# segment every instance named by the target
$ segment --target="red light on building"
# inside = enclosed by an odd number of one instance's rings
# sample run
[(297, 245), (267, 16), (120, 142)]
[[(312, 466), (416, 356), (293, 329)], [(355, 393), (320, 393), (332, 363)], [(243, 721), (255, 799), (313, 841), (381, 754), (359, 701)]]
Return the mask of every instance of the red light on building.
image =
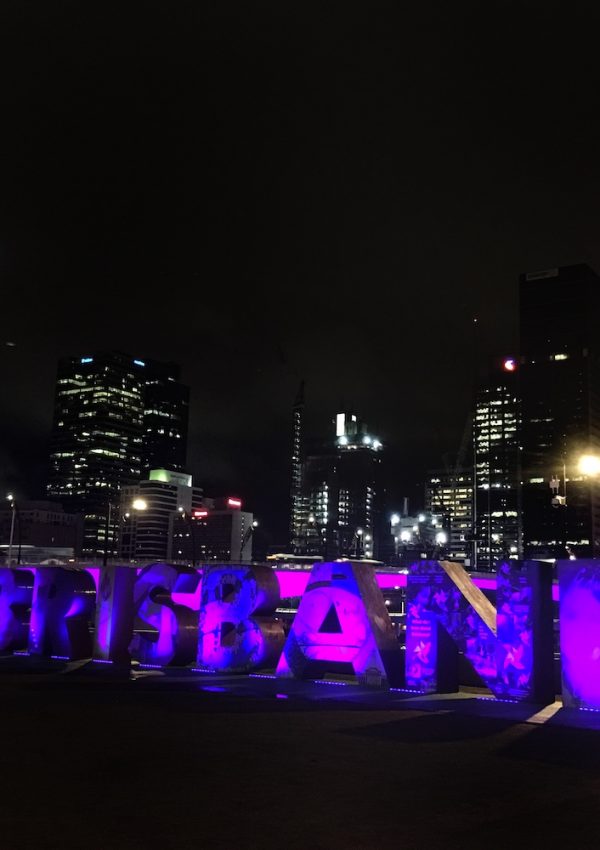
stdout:
[(232, 498), (228, 498), (227, 502), (228, 506), (228, 507), (235, 508), (241, 508), (242, 506), (242, 502), (240, 499)]
[(208, 511), (206, 510), (194, 510), (193, 515), (196, 518), (202, 518), (208, 516)]
[(505, 358), (503, 362), (503, 369), (508, 372), (512, 372), (516, 371), (517, 364), (514, 358)]

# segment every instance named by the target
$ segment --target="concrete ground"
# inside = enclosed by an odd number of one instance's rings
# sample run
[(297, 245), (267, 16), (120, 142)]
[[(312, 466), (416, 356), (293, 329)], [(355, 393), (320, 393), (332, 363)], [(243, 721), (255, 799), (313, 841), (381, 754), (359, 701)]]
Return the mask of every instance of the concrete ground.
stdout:
[(412, 694), (397, 693), (383, 697), (351, 687), (287, 684), (268, 679), (203, 676), (190, 674), (138, 675), (134, 680), (87, 668), (62, 673), (53, 668), (28, 672), (0, 667), (2, 722), (0, 769), (0, 833), (5, 850), (54, 848), (146, 850), (180, 848), (273, 848), (289, 850), (372, 848), (589, 848), (597, 846), (600, 823), (600, 715), (581, 713), (570, 720), (554, 707), (535, 717), (535, 710), (468, 698), (424, 700)]

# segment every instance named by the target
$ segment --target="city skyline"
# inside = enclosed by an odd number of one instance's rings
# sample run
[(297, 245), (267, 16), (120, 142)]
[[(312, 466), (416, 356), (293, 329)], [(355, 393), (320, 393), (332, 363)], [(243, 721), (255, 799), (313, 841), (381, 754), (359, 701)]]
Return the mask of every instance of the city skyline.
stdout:
[[(474, 351), (473, 317), (478, 317), (477, 360), (516, 350), (519, 273), (582, 262), (600, 270), (597, 230), (597, 124), (589, 118), (596, 85), (579, 58), (593, 55), (591, 28), (522, 8), (516, 28), (507, 14), (479, 35), (477, 18), (462, 10), (387, 10), (380, 15), (347, 4), (342, 17), (322, 10), (318, 19), (297, 10), (284, 15), (240, 6), (206, 9), (184, 3), (166, 20), (151, 3), (141, 18), (124, 8), (117, 28), (107, 14), (33, 2), (22, 15), (8, 3), (1, 12), (10, 68), (7, 87), (5, 157), (11, 164), (3, 189), (0, 237), (0, 270), (5, 289), (3, 338), (18, 347), (0, 349), (0, 379), (7, 388), (0, 425), (2, 483), (33, 491), (46, 451), (55, 363), (61, 355), (109, 348), (180, 363), (191, 388), (190, 471), (212, 492), (241, 489), (260, 515), (271, 513), (282, 537), (287, 527), (289, 416), (300, 379), (306, 379), (305, 434), (322, 434), (337, 407), (361, 410), (387, 446), (394, 477), (413, 499), (423, 493), (424, 473), (458, 451), (471, 396)], [(559, 66), (546, 61), (554, 46), (565, 59)], [(512, 44), (520, 62), (508, 62), (507, 44)]]

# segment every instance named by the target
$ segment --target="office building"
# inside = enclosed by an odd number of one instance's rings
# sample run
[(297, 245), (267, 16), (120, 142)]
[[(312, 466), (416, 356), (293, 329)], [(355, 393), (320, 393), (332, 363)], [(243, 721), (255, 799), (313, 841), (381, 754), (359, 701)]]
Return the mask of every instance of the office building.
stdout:
[(473, 566), (480, 570), (494, 570), (499, 559), (519, 556), (521, 552), (520, 463), (519, 427), (520, 423), (520, 403), (518, 395), (518, 358), (506, 357), (494, 361), (486, 386), (481, 387), (477, 394), (473, 428), (476, 486), (474, 505), (475, 531)]
[(447, 534), (448, 538), (445, 544), (448, 559), (463, 562), (466, 566), (473, 567), (473, 476), (470, 470), (463, 469), (452, 472), (439, 470), (430, 472), (425, 491), (425, 509), (427, 513), (441, 517), (443, 527)]
[(172, 461), (177, 469), (184, 463), (187, 428), (187, 389), (178, 384), (178, 367), (138, 359), (115, 351), (76, 357), (66, 357), (59, 361), (47, 495), (60, 500), (68, 511), (84, 514), (83, 555), (89, 558), (115, 555), (119, 525), (119, 505), (121, 488), (138, 482), (143, 469), (165, 467)]
[(189, 408), (189, 388), (180, 383), (180, 366), (170, 363), (165, 364), (147, 360), (137, 362), (144, 362), (144, 371), (139, 373), (144, 379), (143, 396), (144, 407), (143, 414), (143, 431), (141, 471), (143, 476), (152, 469), (162, 468), (183, 472), (186, 466)]
[(121, 512), (119, 542), (119, 556), (125, 560), (138, 561), (171, 561), (173, 557), (172, 547), (175, 521), (181, 515), (188, 517), (203, 506), (203, 490), (192, 485), (192, 476), (185, 473), (163, 469), (154, 469), (149, 472), (148, 478), (137, 483), (123, 488), (121, 492)]
[(600, 553), (600, 493), (596, 479), (580, 469), (579, 462), (582, 456), (598, 456), (600, 452), (600, 346), (598, 340), (598, 317), (600, 313), (600, 278), (586, 265), (582, 264), (523, 274), (520, 278), (520, 382), (522, 402), (522, 437), (523, 531), (525, 556), (532, 558), (565, 557), (570, 554), (580, 557), (597, 557)]
[(206, 497), (201, 506), (193, 509), (190, 514), (180, 514), (174, 519), (172, 548), (173, 560), (194, 564), (215, 563), (243, 563), (252, 561), (253, 513), (242, 510), (242, 501), (234, 497), (212, 499)]
[(382, 443), (369, 433), (366, 426), (353, 413), (338, 413), (335, 419), (335, 438), (325, 445), (320, 453), (307, 457), (303, 464), (302, 475), (303, 521), (295, 553), (301, 555), (315, 555), (330, 559), (341, 557), (377, 558), (378, 552), (382, 496), (381, 469)]

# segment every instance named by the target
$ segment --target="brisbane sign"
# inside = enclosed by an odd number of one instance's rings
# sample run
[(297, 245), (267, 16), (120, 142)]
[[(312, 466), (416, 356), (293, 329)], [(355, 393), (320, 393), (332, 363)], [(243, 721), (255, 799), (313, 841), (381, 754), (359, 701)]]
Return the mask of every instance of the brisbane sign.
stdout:
[[(554, 701), (554, 619), (551, 569), (547, 563), (509, 560), (498, 565), (495, 608), (459, 563), (423, 561), (413, 567), (406, 578), (406, 647), (401, 650), (374, 569), (366, 563), (347, 561), (315, 564), (304, 585), (297, 612), (287, 632), (276, 614), (282, 596), (278, 573), (262, 565), (217, 565), (199, 569), (157, 562), (142, 569), (111, 565), (101, 568), (24, 567), (0, 569), (0, 653), (72, 660), (91, 658), (98, 662), (127, 665), (133, 660), (158, 667), (195, 665), (206, 670), (237, 674), (273, 668), (277, 677), (316, 679), (334, 671), (354, 674), (361, 683), (383, 687), (404, 687), (427, 693), (457, 691), (459, 656), (467, 660), (483, 683), (499, 698), (546, 704)], [(564, 705), (578, 708), (600, 708), (600, 561), (559, 561), (560, 654)]]

